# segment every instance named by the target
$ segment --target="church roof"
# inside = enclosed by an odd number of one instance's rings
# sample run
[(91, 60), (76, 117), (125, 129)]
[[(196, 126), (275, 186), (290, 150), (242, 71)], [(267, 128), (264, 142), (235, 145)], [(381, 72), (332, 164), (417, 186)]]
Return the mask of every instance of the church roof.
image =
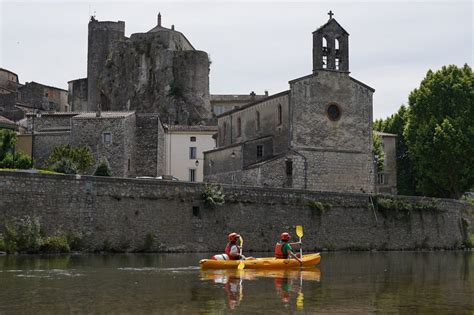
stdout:
[(5, 117), (0, 115), (0, 128), (15, 129), (16, 127), (16, 123), (10, 120)]
[(313, 33), (317, 32), (321, 30), (327, 26), (332, 23), (336, 23), (337, 26), (343, 30), (341, 31), (343, 31), (348, 35), (350, 34), (335, 20), (337, 19), (331, 18), (325, 23), (325, 24), (321, 26), (313, 32)]

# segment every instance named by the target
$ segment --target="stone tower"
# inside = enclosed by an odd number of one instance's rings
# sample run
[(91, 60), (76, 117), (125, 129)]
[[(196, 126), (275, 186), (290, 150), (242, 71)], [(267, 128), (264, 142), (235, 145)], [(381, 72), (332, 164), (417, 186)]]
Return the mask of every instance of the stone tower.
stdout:
[(331, 10), (328, 14), (330, 17), (328, 22), (313, 32), (313, 71), (323, 69), (345, 72), (349, 72), (349, 34), (332, 16), (333, 14)]
[(100, 103), (100, 90), (98, 85), (100, 76), (104, 69), (107, 58), (114, 44), (118, 41), (125, 38), (125, 22), (121, 21), (116, 22), (106, 21), (99, 22), (92, 16), (88, 25), (88, 66), (87, 70), (88, 86), (88, 106), (87, 110), (92, 111), (96, 110), (97, 104)]

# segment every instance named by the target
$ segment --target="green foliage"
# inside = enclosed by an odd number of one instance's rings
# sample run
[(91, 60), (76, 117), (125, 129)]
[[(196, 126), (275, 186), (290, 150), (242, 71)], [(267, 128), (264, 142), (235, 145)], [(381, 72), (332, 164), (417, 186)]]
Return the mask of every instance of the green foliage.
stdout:
[(167, 96), (177, 100), (183, 98), (184, 96), (184, 87), (182, 83), (182, 82), (174, 80), (170, 85), (170, 88), (168, 92)]
[(24, 216), (16, 221), (17, 240), (16, 241), (18, 250), (22, 252), (38, 252), (41, 245), (40, 224), (39, 218), (37, 217)]
[(4, 129), (0, 129), (0, 168), (7, 168), (14, 169), (12, 168), (22, 169), (30, 169), (32, 166), (32, 159), (27, 155), (21, 152), (15, 152), (15, 145), (17, 140), (16, 135), (14, 131)]
[(320, 214), (322, 214), (331, 209), (331, 205), (327, 203), (314, 200), (311, 200), (307, 202), (307, 204), (313, 211), (317, 211)]
[(409, 218), (414, 211), (427, 211), (431, 212), (436, 211), (442, 211), (439, 207), (434, 201), (428, 202), (418, 202), (389, 197), (387, 196), (375, 196), (373, 199), (375, 208), (379, 211), (386, 217), (392, 216), (397, 219)]
[(15, 168), (15, 165), (14, 156), (12, 152), (6, 152), (1, 161), (0, 159), (0, 167), (3, 168), (11, 168), (11, 169)]
[(405, 129), (404, 136), (407, 141), (409, 152), (413, 160), (414, 170), (417, 177), (417, 188), (423, 195), (453, 198), (458, 198), (474, 184), (474, 75), (471, 68), (467, 65), (461, 68), (454, 65), (444, 67), (437, 72), (429, 71), (419, 87), (410, 93), (408, 119)]
[(156, 235), (153, 233), (147, 233), (145, 237), (143, 248), (141, 251), (148, 252), (152, 251), (156, 241)]
[(86, 248), (86, 244), (84, 236), (82, 233), (71, 233), (66, 236), (67, 240), (67, 242), (70, 248), (70, 250), (75, 251), (80, 251), (85, 249)]
[(0, 129), (0, 161), (2, 161), (7, 153), (11, 153), (13, 154), (15, 148), (16, 140), (16, 134), (14, 131), (6, 129)]
[(28, 169), (32, 168), (33, 164), (32, 160), (30, 156), (21, 152), (18, 152), (15, 156), (14, 166), (18, 169)]
[(2, 234), (0, 234), (0, 251), (6, 251), (4, 238)]
[(40, 251), (43, 253), (66, 253), (70, 252), (70, 246), (69, 246), (67, 238), (64, 236), (51, 236), (43, 239), (40, 247)]
[(382, 132), (397, 134), (396, 143), (396, 154), (397, 176), (397, 190), (400, 195), (416, 195), (416, 179), (413, 170), (413, 164), (408, 152), (408, 148), (403, 133), (406, 124), (407, 114), (407, 109), (403, 104), (397, 112), (384, 120), (380, 119), (374, 122), (374, 130)]
[(94, 173), (94, 176), (111, 176), (111, 170), (108, 162), (106, 158), (102, 158), (97, 168)]
[(71, 159), (67, 158), (61, 158), (61, 159), (50, 167), (52, 171), (64, 174), (76, 174), (78, 173), (77, 166)]
[(225, 196), (222, 191), (222, 187), (214, 184), (205, 184), (204, 189), (202, 193), (202, 199), (204, 200), (205, 204), (212, 207), (219, 206), (223, 205), (225, 202)]
[[(55, 147), (45, 163), (45, 167), (50, 170), (56, 171), (61, 173), (65, 172), (57, 171), (58, 165), (63, 165), (64, 170), (70, 170), (75, 169), (77, 173), (81, 174), (85, 174), (91, 168), (94, 163), (94, 159), (90, 148), (86, 146), (74, 148), (69, 145), (60, 145)], [(73, 164), (72, 168), (64, 164)], [(74, 173), (65, 173), (67, 174), (76, 174)]]
[(385, 154), (383, 149), (383, 145), (381, 136), (377, 135), (378, 134), (373, 133), (373, 151), (374, 159), (376, 164), (377, 172), (383, 172), (384, 168)]

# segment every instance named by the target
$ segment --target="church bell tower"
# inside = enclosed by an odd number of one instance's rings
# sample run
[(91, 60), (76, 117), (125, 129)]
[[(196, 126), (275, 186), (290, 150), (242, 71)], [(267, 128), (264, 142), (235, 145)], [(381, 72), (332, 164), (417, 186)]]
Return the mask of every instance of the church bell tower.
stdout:
[(329, 10), (329, 20), (322, 26), (313, 32), (313, 72), (317, 70), (327, 70), (343, 72), (349, 72), (349, 35), (333, 17), (333, 12)]

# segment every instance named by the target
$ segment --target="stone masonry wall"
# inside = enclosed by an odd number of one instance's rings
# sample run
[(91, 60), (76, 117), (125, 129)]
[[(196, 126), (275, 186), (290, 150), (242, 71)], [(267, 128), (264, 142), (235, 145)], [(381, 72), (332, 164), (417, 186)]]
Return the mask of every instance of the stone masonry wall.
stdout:
[[(463, 226), (463, 217), (474, 212), (471, 204), (454, 200), (411, 197), (396, 197), (397, 201), (411, 201), (435, 207), (427, 210), (400, 211), (374, 210), (368, 194), (325, 193), (308, 191), (229, 186), (224, 187), (226, 202), (224, 206), (212, 208), (202, 203), (203, 184), (139, 179), (126, 179), (0, 172), (0, 230), (10, 219), (24, 215), (39, 216), (45, 235), (60, 233), (83, 234), (90, 249), (100, 249), (106, 245), (121, 250), (142, 249), (148, 234), (157, 237), (153, 249), (161, 251), (200, 251), (221, 252), (225, 246), (227, 233), (237, 231), (245, 237), (245, 251), (271, 251), (281, 231), (288, 231), (293, 234), (295, 225), (304, 225), (304, 250), (311, 251), (322, 249), (401, 249), (424, 248), (459, 248), (465, 238), (466, 230)], [(331, 206), (322, 211), (311, 205), (315, 200)]]

